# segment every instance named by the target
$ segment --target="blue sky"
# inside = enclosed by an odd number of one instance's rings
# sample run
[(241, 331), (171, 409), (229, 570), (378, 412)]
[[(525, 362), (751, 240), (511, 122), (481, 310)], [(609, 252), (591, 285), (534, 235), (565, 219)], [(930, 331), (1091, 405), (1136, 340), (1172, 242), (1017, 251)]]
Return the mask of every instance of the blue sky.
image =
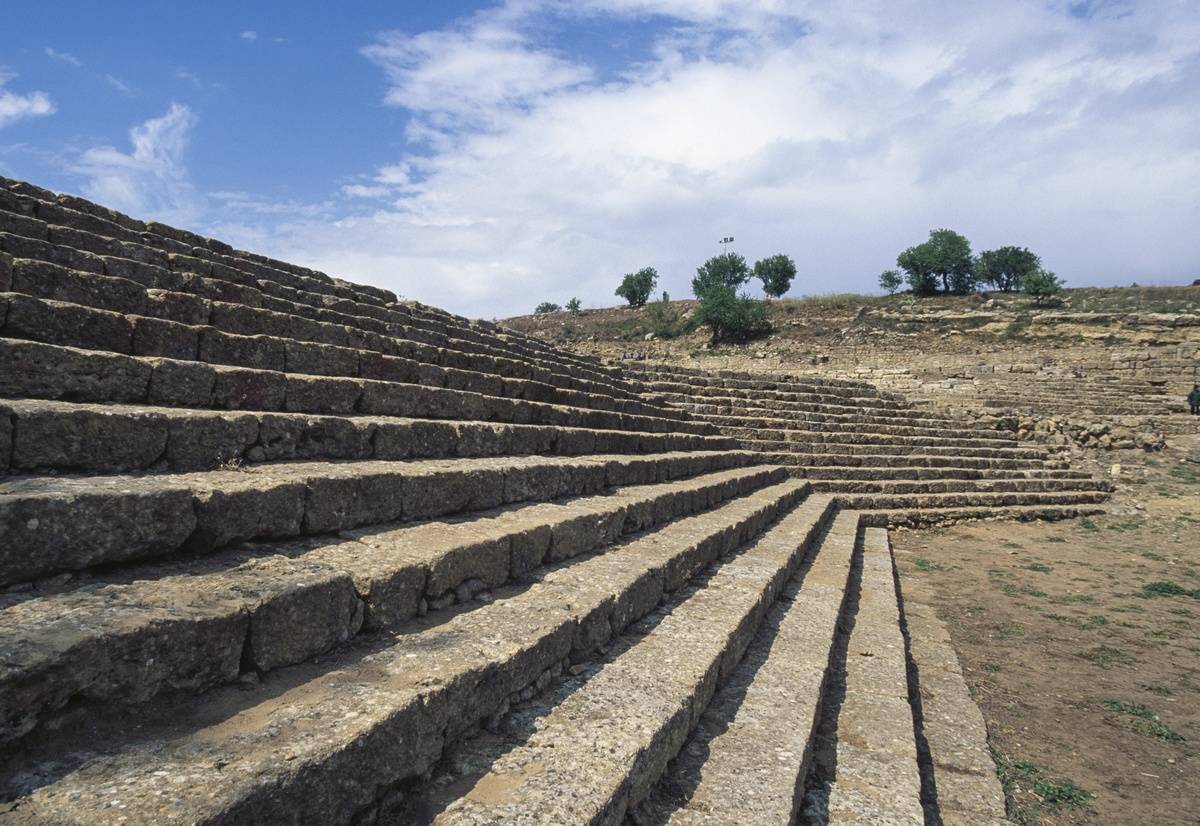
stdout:
[(730, 233), (747, 258), (789, 252), (800, 266), (793, 294), (875, 289), (876, 274), (935, 225), (958, 228), (980, 249), (1011, 243), (1031, 246), (1070, 284), (1191, 283), (1200, 267), (1200, 4), (1193, 2), (916, 2), (869, 0), (852, 4), (803, 0), (509, 0), (504, 2), (208, 3), (11, 4), (0, 49), (0, 173), (95, 199), (140, 217), (163, 220), (470, 315), (495, 318), (578, 295), (587, 307), (609, 305), (620, 273), (653, 264), (672, 295), (685, 296), (692, 271)]

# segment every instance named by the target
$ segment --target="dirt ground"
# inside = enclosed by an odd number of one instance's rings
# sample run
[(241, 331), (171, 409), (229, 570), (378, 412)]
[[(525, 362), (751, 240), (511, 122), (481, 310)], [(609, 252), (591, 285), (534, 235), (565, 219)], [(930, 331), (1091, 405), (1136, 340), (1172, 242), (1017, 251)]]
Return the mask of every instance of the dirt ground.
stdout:
[(1200, 437), (1179, 437), (1162, 453), (1095, 454), (1074, 464), (1108, 476), (1119, 462), (1118, 489), (1104, 516), (1057, 523), (976, 522), (943, 529), (893, 532), (893, 542), (905, 592), (933, 603), (949, 627), (967, 682), (986, 719), (990, 742), (1007, 795), (1009, 817), (1018, 824), (1138, 823), (1149, 824), (1200, 824), (1200, 542)]

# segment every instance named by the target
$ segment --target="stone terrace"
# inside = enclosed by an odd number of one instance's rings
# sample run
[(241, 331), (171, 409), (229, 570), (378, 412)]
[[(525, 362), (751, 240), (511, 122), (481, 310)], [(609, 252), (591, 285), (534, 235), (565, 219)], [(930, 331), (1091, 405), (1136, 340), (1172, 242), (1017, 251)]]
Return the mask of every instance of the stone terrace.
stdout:
[[(0, 744), (0, 823), (532, 823), (690, 823), (885, 822), (997, 822), (1004, 808), (978, 725), (937, 729), (939, 697), (972, 709), (951, 651), (910, 637), (884, 525), (977, 516), (1058, 517), (1096, 510), (1106, 489), (1033, 450), (956, 419), (930, 416), (862, 382), (779, 380), (607, 366), (498, 328), (32, 186), (0, 178)], [(846, 656), (869, 646), (873, 659)]]

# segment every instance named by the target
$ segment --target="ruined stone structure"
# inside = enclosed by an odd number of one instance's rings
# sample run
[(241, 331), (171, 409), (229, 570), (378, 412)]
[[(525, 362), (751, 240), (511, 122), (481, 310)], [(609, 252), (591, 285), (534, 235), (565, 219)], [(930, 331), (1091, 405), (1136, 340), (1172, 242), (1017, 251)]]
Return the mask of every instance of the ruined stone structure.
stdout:
[(603, 823), (787, 823), (798, 810), (810, 822), (921, 822), (923, 807), (948, 822), (991, 822), (1004, 814), (978, 717), (937, 620), (899, 595), (885, 527), (979, 516), (1064, 517), (1099, 509), (1108, 490), (1036, 448), (967, 420), (927, 413), (862, 381), (713, 375), (661, 367), (616, 367), (367, 288), (15, 181), (0, 179), (0, 584), (0, 823)]

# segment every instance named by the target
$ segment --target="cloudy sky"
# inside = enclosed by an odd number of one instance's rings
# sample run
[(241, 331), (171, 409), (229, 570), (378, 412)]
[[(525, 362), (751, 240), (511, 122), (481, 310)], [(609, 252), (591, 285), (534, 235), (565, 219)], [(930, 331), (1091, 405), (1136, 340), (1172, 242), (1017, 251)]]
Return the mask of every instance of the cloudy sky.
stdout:
[(694, 270), (728, 234), (747, 258), (788, 252), (800, 267), (793, 295), (869, 290), (900, 249), (941, 225), (961, 230), (978, 250), (1009, 243), (1030, 246), (1070, 284), (1181, 284), (1200, 276), (1200, 3), (1107, 0), (926, 3), (889, 0), (845, 2), (700, 0), (513, 0), (498, 3), (365, 1), (341, 11), (326, 3), (213, 1), (183, 11), (178, 4), (65, 2), (26, 5), (0, 44), (0, 173), (92, 198), (137, 216), (162, 220), (469, 315), (497, 318), (577, 296), (588, 306), (608, 306), (621, 273), (652, 264), (673, 296), (685, 296)]

